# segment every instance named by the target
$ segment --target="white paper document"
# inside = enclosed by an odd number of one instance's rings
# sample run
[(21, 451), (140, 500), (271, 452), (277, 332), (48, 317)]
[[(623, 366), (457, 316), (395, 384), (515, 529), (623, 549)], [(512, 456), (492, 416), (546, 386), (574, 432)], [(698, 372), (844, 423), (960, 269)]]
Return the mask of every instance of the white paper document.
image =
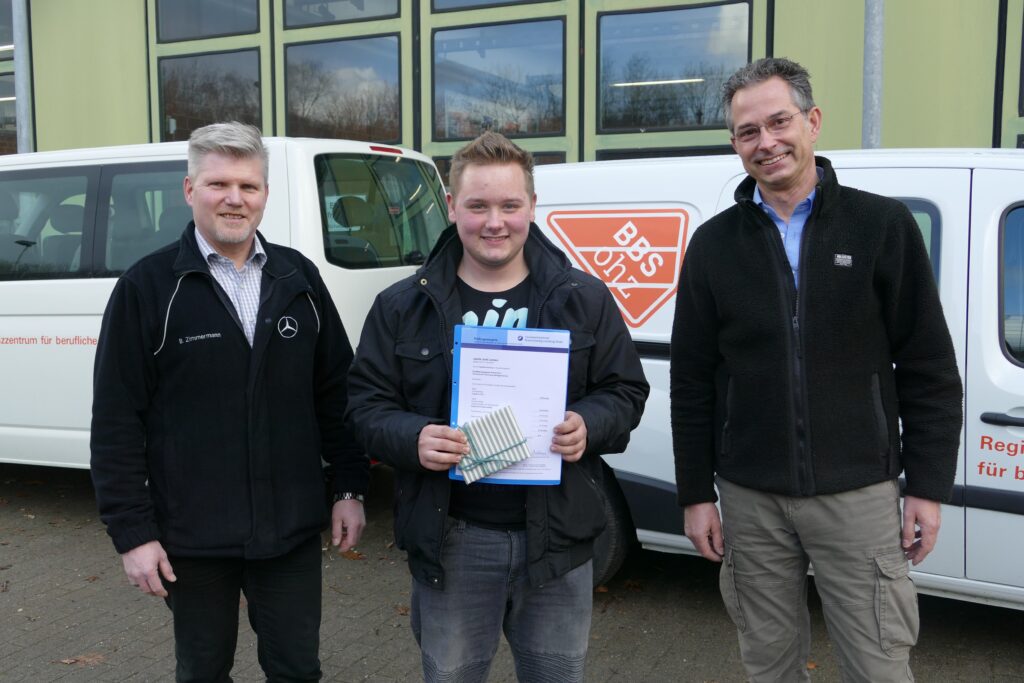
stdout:
[[(531, 454), (529, 458), (484, 478), (480, 481), (508, 484), (559, 484), (561, 475), (561, 456), (550, 451), (553, 428), (564, 420), (567, 390), (570, 338), (568, 330), (523, 329), (456, 325), (454, 344), (451, 426), (455, 428), (507, 405), (511, 406), (527, 439)], [(463, 479), (457, 466), (450, 470), (450, 478)]]

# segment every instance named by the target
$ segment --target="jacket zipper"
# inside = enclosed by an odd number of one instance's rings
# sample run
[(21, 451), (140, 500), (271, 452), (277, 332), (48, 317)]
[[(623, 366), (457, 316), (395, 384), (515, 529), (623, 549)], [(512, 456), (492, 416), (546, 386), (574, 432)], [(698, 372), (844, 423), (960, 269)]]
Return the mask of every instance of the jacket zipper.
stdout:
[[(803, 495), (815, 495), (813, 462), (810, 458), (806, 393), (804, 386), (803, 347), (800, 314), (800, 289), (794, 278), (777, 226), (762, 210), (751, 202), (751, 208), (757, 212), (759, 223), (771, 230), (769, 239), (773, 246), (783, 288), (784, 303), (789, 309), (788, 339), (791, 382), (790, 401), (793, 416), (792, 441), (795, 453), (794, 474), (796, 489)], [(801, 238), (800, 261), (799, 266), (803, 264), (807, 237), (812, 220), (810, 216), (805, 224)]]

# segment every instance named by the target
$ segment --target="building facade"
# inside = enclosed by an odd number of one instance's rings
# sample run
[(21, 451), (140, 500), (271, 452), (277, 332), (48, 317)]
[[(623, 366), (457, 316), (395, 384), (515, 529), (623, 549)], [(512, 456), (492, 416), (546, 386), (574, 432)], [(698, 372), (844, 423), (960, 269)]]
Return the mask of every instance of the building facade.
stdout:
[[(185, 139), (194, 128), (216, 120), (237, 119), (258, 124), (267, 135), (346, 137), (415, 147), (443, 162), (462, 144), (487, 127), (506, 133), (546, 162), (730, 151), (717, 92), (724, 78), (747, 61), (768, 55), (787, 56), (808, 66), (825, 120), (819, 148), (857, 148), (861, 143), (865, 6), (848, 0), (518, 0), (28, 0), (34, 146), (41, 150)], [(1024, 0), (890, 0), (885, 3), (881, 143), (884, 147), (1015, 147), (1024, 136), (1024, 100), (1021, 76)], [(0, 25), (0, 151), (12, 151), (14, 110), (9, 8), (1, 2)]]

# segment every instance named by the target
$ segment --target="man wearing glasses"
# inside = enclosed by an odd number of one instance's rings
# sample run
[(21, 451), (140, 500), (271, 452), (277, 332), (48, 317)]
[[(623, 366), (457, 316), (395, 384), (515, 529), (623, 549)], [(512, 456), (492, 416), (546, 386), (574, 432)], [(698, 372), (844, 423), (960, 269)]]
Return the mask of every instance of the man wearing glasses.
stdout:
[[(723, 563), (720, 585), (726, 608), (738, 630), (742, 659), (751, 681), (806, 681), (810, 639), (806, 578), (810, 564), (844, 681), (910, 681), (909, 653), (919, 633), (916, 594), (908, 575), (908, 560), (919, 565), (934, 547), (940, 522), (940, 504), (951, 496), (962, 417), (960, 378), (926, 249), (914, 218), (900, 202), (840, 185), (828, 160), (812, 152), (822, 124), (822, 111), (814, 105), (808, 72), (790, 60), (767, 58), (741, 68), (723, 87), (723, 107), (734, 147), (749, 175), (736, 190), (736, 205), (707, 221), (690, 241), (681, 273), (671, 345), (671, 412), (679, 501), (684, 506), (685, 532), (703, 557)], [(901, 518), (898, 477), (906, 479)]]

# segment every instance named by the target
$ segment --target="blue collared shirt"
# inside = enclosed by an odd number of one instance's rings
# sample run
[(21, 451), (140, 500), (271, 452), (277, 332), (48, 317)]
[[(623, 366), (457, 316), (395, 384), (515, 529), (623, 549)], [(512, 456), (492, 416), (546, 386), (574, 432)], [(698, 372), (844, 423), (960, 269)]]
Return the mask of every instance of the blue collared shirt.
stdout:
[[(816, 193), (816, 188), (802, 201), (795, 207), (788, 223), (782, 220), (771, 206), (764, 202), (758, 187), (755, 185), (753, 200), (771, 219), (780, 232), (787, 258), (791, 267), (795, 285), (799, 286), (799, 262), (802, 234), (807, 221), (810, 215)], [(820, 181), (824, 171), (819, 167), (817, 170)]]

